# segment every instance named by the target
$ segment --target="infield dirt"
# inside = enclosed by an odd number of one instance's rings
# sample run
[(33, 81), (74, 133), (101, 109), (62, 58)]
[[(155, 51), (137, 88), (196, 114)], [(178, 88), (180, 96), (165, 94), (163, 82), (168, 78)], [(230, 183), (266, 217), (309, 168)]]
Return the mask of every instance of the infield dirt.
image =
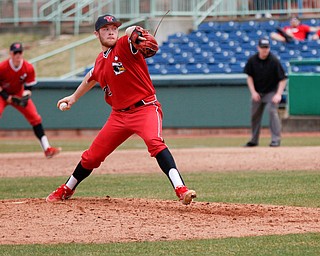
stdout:
[[(177, 201), (123, 198), (80, 198), (75, 195), (73, 199), (54, 204), (46, 203), (44, 199), (26, 199), (0, 200), (0, 244), (21, 244), (38, 243), (43, 244), (66, 243), (102, 243), (132, 241), (146, 241), (175, 240), (251, 236), (313, 232), (320, 232), (320, 208), (312, 208), (266, 205), (213, 203), (201, 202), (201, 194), (199, 200), (186, 207)], [(199, 172), (205, 170), (209, 172), (244, 170), (266, 171), (271, 170), (320, 170), (320, 147), (285, 147), (275, 148), (259, 147), (257, 148), (216, 148), (176, 149), (172, 151), (181, 172)], [(49, 160), (45, 159), (42, 153), (30, 153), (0, 154), (0, 177), (53, 176), (69, 176), (80, 159), (81, 152), (62, 152), (58, 157)], [(94, 172), (99, 174), (108, 173), (144, 173), (160, 171), (154, 159), (149, 157), (148, 153), (144, 150), (117, 150)]]

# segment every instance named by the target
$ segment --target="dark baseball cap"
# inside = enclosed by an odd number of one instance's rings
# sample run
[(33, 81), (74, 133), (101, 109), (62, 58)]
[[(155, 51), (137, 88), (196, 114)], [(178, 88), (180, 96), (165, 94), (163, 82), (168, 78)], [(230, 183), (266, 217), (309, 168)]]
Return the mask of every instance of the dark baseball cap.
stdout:
[(262, 48), (268, 48), (270, 47), (270, 43), (269, 39), (265, 38), (260, 38), (259, 42), (258, 43), (259, 47)]
[(122, 25), (123, 24), (119, 21), (113, 16), (109, 14), (104, 14), (106, 15), (99, 16), (95, 24), (95, 30), (97, 31), (101, 28), (106, 25), (112, 24), (118, 27)]
[(14, 42), (16, 43), (12, 43), (10, 47), (10, 51), (15, 52), (13, 53), (18, 52), (23, 52), (23, 48), (22, 43), (18, 42)]

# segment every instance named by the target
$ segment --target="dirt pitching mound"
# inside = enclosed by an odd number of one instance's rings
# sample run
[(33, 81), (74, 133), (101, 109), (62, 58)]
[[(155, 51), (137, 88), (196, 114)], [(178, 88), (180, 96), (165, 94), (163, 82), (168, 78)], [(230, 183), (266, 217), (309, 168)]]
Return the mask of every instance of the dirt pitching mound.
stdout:
[(1, 219), (5, 220), (1, 225), (1, 244), (25, 244), (34, 243), (41, 244), (72, 243), (98, 243), (148, 241), (173, 240), (202, 239), (228, 237), (234, 237), (313, 232), (320, 232), (320, 209), (264, 205), (251, 205), (195, 202), (187, 207), (178, 202), (170, 201), (135, 199), (98, 198), (75, 198), (61, 203), (47, 203), (42, 199), (4, 200), (0, 202)]
[[(186, 207), (177, 201), (148, 200), (144, 199), (90, 198), (78, 198), (75, 194), (75, 198), (59, 203), (46, 203), (44, 199), (32, 199), (4, 200), (0, 201), (0, 215), (1, 219), (0, 228), (0, 244), (31, 244), (35, 243), (44, 244), (69, 243), (96, 243), (198, 239), (228, 237), (234, 237), (313, 232), (320, 232), (320, 208), (310, 208), (266, 205), (210, 203), (202, 202), (199, 194), (199, 200)], [(272, 148), (260, 147), (258, 148), (224, 148), (196, 149), (177, 149), (172, 151), (178, 166), (182, 173), (205, 171), (211, 172), (224, 171), (252, 170), (257, 171), (280, 170), (320, 170), (320, 147), (288, 147)], [(0, 177), (51, 176), (69, 176), (80, 159), (81, 152), (63, 152), (56, 157), (48, 160), (40, 153), (0, 154)], [(94, 173), (137, 173), (160, 172), (155, 160), (151, 158), (145, 150), (120, 150), (113, 153)]]

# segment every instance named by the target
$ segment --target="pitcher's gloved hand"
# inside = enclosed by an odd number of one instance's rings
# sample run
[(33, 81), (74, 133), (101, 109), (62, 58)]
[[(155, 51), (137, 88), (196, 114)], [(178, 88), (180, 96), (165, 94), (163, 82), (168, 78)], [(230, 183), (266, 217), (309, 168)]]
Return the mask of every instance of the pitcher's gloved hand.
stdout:
[(12, 104), (18, 106), (26, 107), (28, 103), (28, 101), (30, 97), (29, 95), (26, 95), (22, 97), (14, 96), (11, 97)]
[(159, 49), (158, 44), (156, 40), (152, 34), (151, 34), (146, 30), (139, 26), (136, 26), (136, 27), (131, 34), (130, 38), (131, 42), (135, 49), (139, 50), (143, 55), (146, 59), (147, 58), (154, 56), (158, 50)]

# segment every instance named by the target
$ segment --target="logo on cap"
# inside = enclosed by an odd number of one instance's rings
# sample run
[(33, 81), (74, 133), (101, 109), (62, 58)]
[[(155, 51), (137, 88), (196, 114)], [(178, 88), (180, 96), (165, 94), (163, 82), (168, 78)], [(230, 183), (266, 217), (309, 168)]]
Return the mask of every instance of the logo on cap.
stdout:
[(21, 43), (15, 42), (16, 43), (12, 43), (10, 47), (10, 51), (15, 52), (21, 52), (23, 51), (23, 47)]
[(259, 41), (258, 45), (260, 46), (258, 47), (265, 48), (269, 48), (270, 47), (270, 43), (268, 39), (266, 38), (261, 38)]
[(17, 43), (13, 45), (15, 46), (13, 47), (17, 48), (21, 48), (21, 44)]
[(113, 17), (111, 16), (105, 16), (104, 19), (108, 21), (106, 22), (112, 22), (113, 21)]
[(261, 45), (269, 45), (269, 41), (265, 39), (262, 39), (260, 42)]
[(100, 16), (97, 20), (95, 24), (95, 30), (97, 31), (101, 28), (106, 25), (112, 24), (118, 27), (121, 26), (122, 23), (115, 18), (114, 16), (107, 14), (106, 15)]

